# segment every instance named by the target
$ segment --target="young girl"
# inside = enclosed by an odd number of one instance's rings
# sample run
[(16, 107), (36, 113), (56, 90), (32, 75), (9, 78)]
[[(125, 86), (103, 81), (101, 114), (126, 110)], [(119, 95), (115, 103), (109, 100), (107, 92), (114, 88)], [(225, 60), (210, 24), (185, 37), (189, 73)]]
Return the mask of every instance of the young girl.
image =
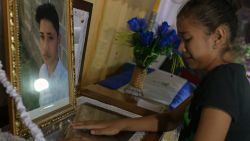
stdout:
[(178, 32), (182, 40), (179, 49), (183, 56), (183, 58), (188, 66), (193, 69), (204, 71), (206, 75), (191, 96), (178, 107), (172, 111), (167, 113), (132, 119), (131, 118), (104, 122), (90, 121), (75, 123), (71, 127), (78, 129), (86, 128), (91, 130), (91, 134), (98, 135), (113, 135), (123, 131), (150, 131), (154, 132), (161, 131), (167, 131), (177, 128), (181, 123), (184, 126), (180, 135), (179, 140), (212, 141), (233, 141), (237, 140), (244, 141), (250, 141), (250, 86), (246, 76), (245, 68), (242, 65), (234, 63), (237, 55), (236, 49), (233, 45), (237, 30), (237, 18), (235, 14), (236, 10), (228, 0), (189, 0), (180, 11), (177, 17), (177, 24)]

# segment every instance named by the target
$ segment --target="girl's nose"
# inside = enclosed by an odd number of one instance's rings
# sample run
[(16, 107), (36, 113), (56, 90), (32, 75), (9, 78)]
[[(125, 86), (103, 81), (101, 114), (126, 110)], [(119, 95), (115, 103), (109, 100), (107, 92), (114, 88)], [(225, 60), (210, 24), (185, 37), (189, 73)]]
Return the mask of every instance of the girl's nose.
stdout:
[(183, 41), (181, 41), (179, 46), (178, 51), (182, 53), (186, 52), (186, 49)]

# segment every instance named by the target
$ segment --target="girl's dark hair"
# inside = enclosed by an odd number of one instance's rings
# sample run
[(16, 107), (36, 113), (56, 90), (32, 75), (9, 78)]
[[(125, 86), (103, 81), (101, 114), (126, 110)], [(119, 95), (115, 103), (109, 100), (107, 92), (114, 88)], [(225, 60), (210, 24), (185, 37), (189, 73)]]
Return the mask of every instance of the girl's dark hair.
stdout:
[(53, 5), (50, 3), (47, 3), (43, 4), (37, 7), (36, 12), (35, 18), (38, 24), (40, 24), (40, 21), (43, 19), (49, 20), (51, 22), (57, 33), (58, 35), (59, 33), (59, 21), (58, 14), (54, 6), (55, 5)]
[(181, 17), (188, 17), (193, 18), (202, 24), (207, 28), (209, 34), (215, 31), (218, 26), (222, 25), (226, 25), (228, 28), (230, 32), (230, 41), (233, 42), (236, 36), (238, 27), (238, 22), (236, 14), (237, 8), (235, 5), (233, 0), (189, 0), (182, 8), (178, 14), (178, 18)]

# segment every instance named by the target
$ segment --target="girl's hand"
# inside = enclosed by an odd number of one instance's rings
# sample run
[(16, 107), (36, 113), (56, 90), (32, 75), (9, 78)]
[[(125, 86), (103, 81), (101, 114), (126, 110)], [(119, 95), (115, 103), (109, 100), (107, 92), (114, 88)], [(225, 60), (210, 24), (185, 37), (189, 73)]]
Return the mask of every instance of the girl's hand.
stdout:
[(77, 129), (90, 130), (90, 134), (95, 135), (113, 135), (117, 134), (125, 128), (126, 123), (122, 123), (124, 122), (121, 120), (117, 120), (113, 121), (87, 121), (72, 123), (71, 125), (73, 129)]

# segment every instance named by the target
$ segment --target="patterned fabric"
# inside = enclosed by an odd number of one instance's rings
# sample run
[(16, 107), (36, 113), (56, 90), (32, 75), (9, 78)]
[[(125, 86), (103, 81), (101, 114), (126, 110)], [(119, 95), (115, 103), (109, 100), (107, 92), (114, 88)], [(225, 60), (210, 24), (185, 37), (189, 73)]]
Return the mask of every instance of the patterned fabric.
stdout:
[(59, 100), (67, 97), (69, 92), (68, 83), (68, 73), (66, 69), (64, 67), (62, 63), (59, 58), (59, 60), (58, 63), (54, 72), (49, 76), (48, 75), (48, 69), (46, 65), (44, 63), (41, 67), (39, 73), (39, 77), (47, 80), (49, 84), (49, 88), (40, 92), (39, 102), (40, 106), (44, 106), (52, 103)]

